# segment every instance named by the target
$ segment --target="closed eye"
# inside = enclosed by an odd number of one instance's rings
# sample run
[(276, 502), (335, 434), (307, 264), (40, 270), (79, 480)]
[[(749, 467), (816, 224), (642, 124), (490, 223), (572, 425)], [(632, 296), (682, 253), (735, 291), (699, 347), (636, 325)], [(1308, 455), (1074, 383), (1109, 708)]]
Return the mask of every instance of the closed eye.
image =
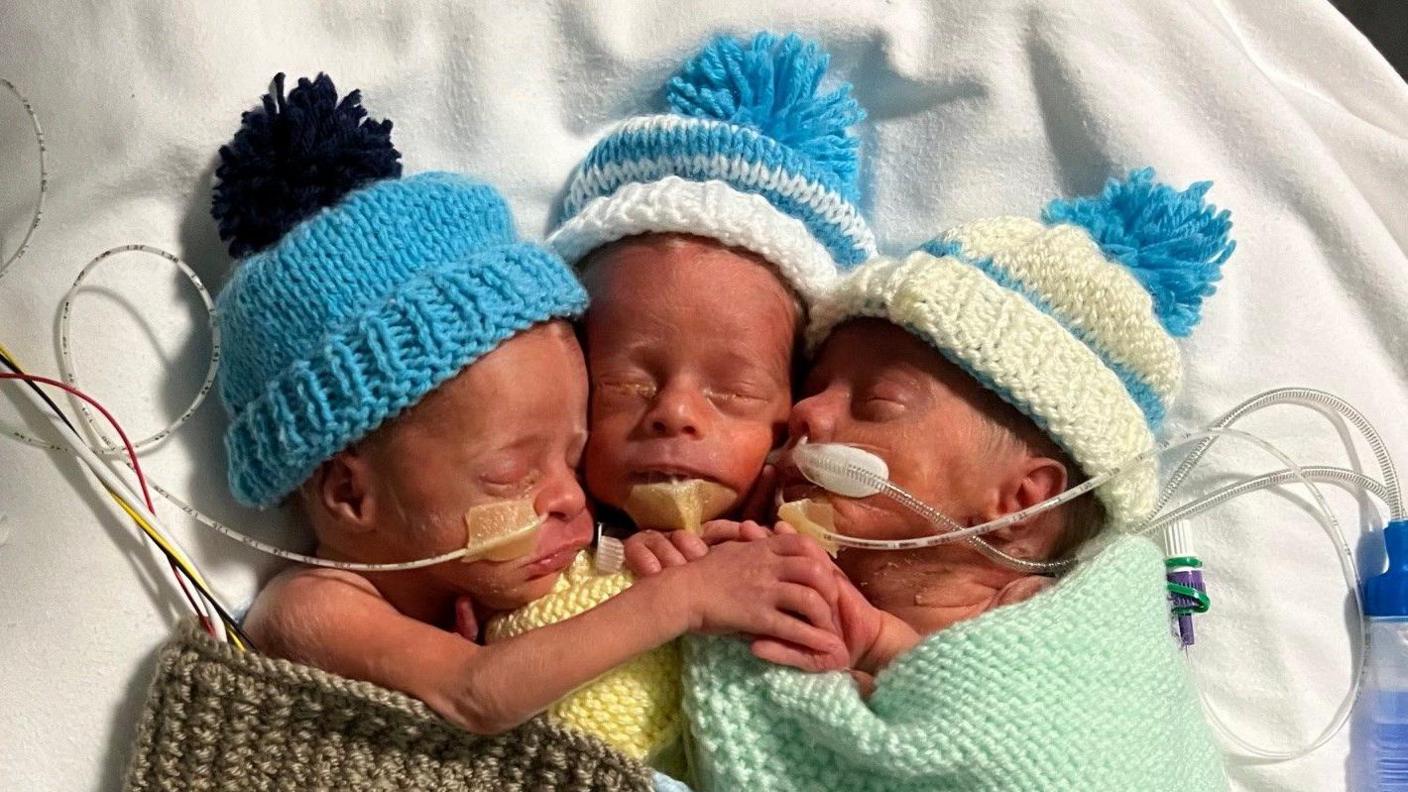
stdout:
[(652, 383), (641, 380), (604, 380), (597, 383), (597, 388), (599, 393), (606, 395), (644, 399), (653, 399), (659, 389)]
[(706, 396), (712, 400), (734, 400), (757, 401), (766, 401), (767, 397), (754, 390), (738, 388), (710, 388), (705, 391)]
[(514, 462), (510, 462), (489, 467), (479, 474), (479, 478), (482, 485), (493, 494), (499, 495), (514, 494), (528, 490), (536, 483), (536, 471), (530, 469), (525, 465)]
[(886, 420), (898, 417), (905, 412), (908, 403), (889, 396), (873, 394), (868, 394), (861, 399), (853, 403), (853, 408), (857, 417), (863, 420)]

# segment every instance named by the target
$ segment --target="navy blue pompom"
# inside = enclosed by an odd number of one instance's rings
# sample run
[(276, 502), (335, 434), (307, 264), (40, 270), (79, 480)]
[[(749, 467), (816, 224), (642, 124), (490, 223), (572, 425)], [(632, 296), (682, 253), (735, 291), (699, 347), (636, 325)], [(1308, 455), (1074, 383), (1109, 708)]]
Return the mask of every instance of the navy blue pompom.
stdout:
[(1202, 300), (1216, 292), (1212, 284), (1221, 278), (1221, 267), (1236, 247), (1230, 237), (1230, 213), (1203, 201), (1212, 182), (1197, 182), (1182, 192), (1157, 182), (1152, 167), (1132, 172), (1124, 181), (1111, 179), (1099, 195), (1051, 202), (1042, 214), (1047, 223), (1068, 223), (1084, 227), (1107, 255), (1128, 267), (1154, 299), (1154, 309), (1167, 332), (1178, 337), (1188, 336), (1199, 321)]
[(858, 170), (858, 142), (847, 130), (866, 116), (863, 110), (851, 95), (848, 83), (829, 93), (817, 94), (830, 57), (815, 44), (792, 33), (781, 39), (769, 33), (758, 33), (747, 46), (730, 37), (718, 37), (682, 67), (666, 86), (666, 100), (675, 112), (692, 117), (714, 119), (750, 127), (806, 155), (839, 176), (844, 184), (854, 183)]
[(283, 72), (274, 77), (272, 93), (264, 95), (261, 108), (243, 113), (241, 127), (228, 145), (221, 147), (211, 210), (232, 256), (239, 258), (272, 246), (290, 229), (310, 215), (339, 201), (346, 194), (372, 181), (401, 176), (400, 154), (390, 142), (391, 121), (369, 121), (358, 91), (352, 91), (339, 102), (332, 80), (321, 72), (312, 82), (303, 77), (285, 98)]

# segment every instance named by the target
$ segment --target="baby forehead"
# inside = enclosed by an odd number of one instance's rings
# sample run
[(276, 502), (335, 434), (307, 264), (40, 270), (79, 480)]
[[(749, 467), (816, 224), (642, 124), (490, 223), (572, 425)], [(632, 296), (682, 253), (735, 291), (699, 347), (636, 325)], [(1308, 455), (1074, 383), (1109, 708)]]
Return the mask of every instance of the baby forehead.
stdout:
[(589, 337), (595, 345), (635, 344), (647, 339), (722, 349), (757, 350), (765, 346), (783, 345), (789, 352), (801, 327), (802, 309), (792, 293), (763, 258), (716, 243), (701, 243), (689, 238), (671, 237), (664, 240), (626, 240), (592, 256), (585, 264), (584, 280), (593, 299), (585, 317)]
[(595, 301), (613, 303), (624, 298), (646, 304), (734, 307), (738, 309), (730, 312), (781, 310), (790, 314), (799, 312), (800, 307), (791, 289), (765, 257), (746, 249), (730, 246), (713, 239), (682, 234), (649, 234), (625, 238), (597, 250), (583, 261), (583, 280)]

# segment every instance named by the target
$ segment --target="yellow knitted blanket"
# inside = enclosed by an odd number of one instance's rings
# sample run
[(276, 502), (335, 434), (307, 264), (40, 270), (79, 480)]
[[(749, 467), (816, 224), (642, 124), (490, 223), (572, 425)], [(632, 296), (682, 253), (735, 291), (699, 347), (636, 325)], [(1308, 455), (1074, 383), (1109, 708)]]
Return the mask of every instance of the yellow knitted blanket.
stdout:
[[(681, 734), (680, 687), (680, 658), (677, 644), (672, 642), (621, 665), (557, 702), (549, 711), (549, 717), (597, 737), (628, 756), (641, 761), (666, 765)], [(634, 579), (627, 573), (598, 574), (590, 552), (583, 551), (560, 577), (550, 594), (511, 613), (496, 618), (486, 626), (485, 642), (492, 643), (577, 615), (628, 589)]]

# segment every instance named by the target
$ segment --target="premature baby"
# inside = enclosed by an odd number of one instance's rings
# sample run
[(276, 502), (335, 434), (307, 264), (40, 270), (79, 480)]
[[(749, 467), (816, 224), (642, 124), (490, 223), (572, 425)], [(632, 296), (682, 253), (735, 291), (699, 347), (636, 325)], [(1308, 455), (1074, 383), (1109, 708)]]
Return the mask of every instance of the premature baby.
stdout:
[[(846, 129), (862, 115), (845, 88), (819, 93), (826, 56), (800, 38), (760, 35), (747, 42), (719, 38), (682, 66), (664, 89), (672, 113), (630, 118), (594, 145), (568, 185), (561, 223), (548, 242), (580, 270), (593, 302), (582, 327), (591, 379), (591, 404), (584, 476), (602, 519), (618, 533), (647, 528), (627, 541), (631, 562), (659, 554), (669, 561), (703, 557), (706, 548), (697, 531), (715, 516), (741, 517), (763, 511), (773, 488), (767, 458), (783, 441), (793, 393), (793, 362), (807, 303), (836, 280), (838, 268), (855, 265), (873, 252), (873, 242), (855, 206), (854, 140)], [(813, 544), (798, 542), (817, 554), (809, 565), (797, 563), (796, 578), (772, 594), (814, 625), (832, 626), (833, 574)], [(515, 616), (515, 625), (541, 624), (599, 602), (598, 596), (563, 586), (550, 601), (535, 603)], [(839, 637), (833, 652), (777, 641), (772, 658), (813, 671), (845, 663)], [(668, 713), (678, 722), (678, 671), (660, 684), (638, 687), (638, 706), (649, 720)], [(588, 701), (590, 692), (555, 706), (554, 711), (618, 710)], [(654, 654), (677, 670), (677, 658), (671, 646)], [(652, 756), (664, 747), (651, 735)], [(651, 729), (654, 736), (679, 730)]]
[[(592, 389), (584, 479), (605, 517), (627, 529), (648, 529), (627, 542), (628, 561), (651, 573), (656, 555), (672, 562), (705, 555), (700, 526), (717, 516), (744, 517), (765, 511), (774, 485), (766, 459), (784, 441), (793, 392), (793, 365), (807, 304), (836, 280), (839, 268), (850, 268), (874, 252), (873, 241), (856, 207), (855, 141), (847, 128), (863, 116), (845, 85), (825, 94), (818, 89), (827, 58), (810, 42), (761, 34), (746, 42), (720, 37), (683, 65), (665, 87), (670, 113), (629, 119), (594, 145), (568, 186), (561, 226), (548, 238), (551, 245), (580, 268), (593, 301), (583, 326)], [(799, 587), (785, 589), (793, 608), (829, 623), (830, 603)], [(777, 658), (808, 668), (824, 668), (832, 659), (791, 647)]]

